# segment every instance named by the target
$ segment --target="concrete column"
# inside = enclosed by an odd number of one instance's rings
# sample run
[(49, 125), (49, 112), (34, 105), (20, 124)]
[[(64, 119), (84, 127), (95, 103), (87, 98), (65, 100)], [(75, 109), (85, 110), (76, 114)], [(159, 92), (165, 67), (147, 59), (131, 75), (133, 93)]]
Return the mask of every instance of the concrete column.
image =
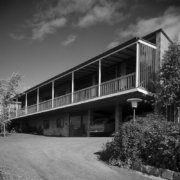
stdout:
[(93, 117), (92, 114), (92, 110), (90, 109), (88, 109), (88, 113), (87, 122), (87, 137), (90, 137), (90, 131), (89, 133), (90, 123)]
[(101, 96), (101, 58), (99, 61), (99, 68), (98, 75), (99, 73), (98, 78), (98, 96)]
[(25, 114), (27, 114), (28, 101), (27, 96), (27, 92), (25, 95)]
[(39, 88), (37, 88), (37, 113), (39, 110)]
[(140, 72), (139, 63), (139, 42), (137, 42), (136, 45), (136, 87), (140, 86), (139, 85), (139, 76)]
[(74, 72), (72, 72), (72, 83), (71, 87), (72, 85), (71, 92), (72, 94), (71, 99), (72, 97), (71, 101), (73, 104), (74, 100)]
[(118, 104), (120, 103), (116, 103), (115, 110), (115, 132), (118, 132), (119, 128), (122, 123), (122, 107)]
[(54, 81), (52, 81), (52, 109), (54, 106)]

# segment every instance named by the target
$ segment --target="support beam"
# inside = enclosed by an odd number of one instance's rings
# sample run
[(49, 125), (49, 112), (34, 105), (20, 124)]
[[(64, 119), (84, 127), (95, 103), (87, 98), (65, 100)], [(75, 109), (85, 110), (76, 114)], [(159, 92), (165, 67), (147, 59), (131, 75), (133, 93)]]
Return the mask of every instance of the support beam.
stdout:
[(139, 87), (140, 78), (139, 80), (140, 69), (139, 66), (140, 68), (139, 63), (140, 65), (139, 51), (140, 53), (139, 48), (139, 42), (137, 42), (136, 45), (136, 87)]
[(99, 61), (99, 68), (98, 75), (99, 73), (98, 80), (98, 96), (101, 96), (101, 58)]
[(71, 97), (71, 101), (73, 104), (74, 100), (74, 72), (72, 72), (72, 83), (71, 87), (72, 86), (71, 90), (72, 96)]
[(37, 113), (39, 110), (39, 88), (37, 88)]
[(25, 113), (27, 116), (27, 111), (28, 103), (27, 92), (25, 95)]
[(54, 81), (52, 81), (52, 108), (54, 108)]
[(87, 122), (87, 137), (90, 137), (90, 122), (91, 122), (93, 117), (92, 114), (92, 110), (90, 109), (88, 109), (88, 113)]
[(121, 124), (122, 124), (122, 107), (118, 104), (120, 103), (116, 103), (115, 110), (115, 132), (118, 132)]

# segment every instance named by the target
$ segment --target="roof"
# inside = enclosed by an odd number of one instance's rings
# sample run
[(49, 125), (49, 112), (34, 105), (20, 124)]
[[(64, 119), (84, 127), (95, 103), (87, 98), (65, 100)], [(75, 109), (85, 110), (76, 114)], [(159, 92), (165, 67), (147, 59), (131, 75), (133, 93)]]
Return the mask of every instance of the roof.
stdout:
[[(115, 47), (100, 54), (80, 64), (70, 69), (59, 74), (48, 79), (47, 80), (40, 83), (28, 89), (21, 94), (23, 94), (33, 90), (39, 87), (40, 86), (44, 85), (48, 83), (49, 83), (55, 79), (61, 78), (60, 77), (70, 73), (84, 66), (94, 62), (98, 60), (99, 59), (101, 59), (106, 56), (124, 47), (136, 42), (138, 39), (142, 39), (138, 37), (135, 37)], [(170, 42), (172, 42), (168, 36), (162, 29), (159, 29), (145, 36), (142, 37), (144, 38), (148, 36), (154, 35), (159, 32), (162, 32), (167, 38)]]

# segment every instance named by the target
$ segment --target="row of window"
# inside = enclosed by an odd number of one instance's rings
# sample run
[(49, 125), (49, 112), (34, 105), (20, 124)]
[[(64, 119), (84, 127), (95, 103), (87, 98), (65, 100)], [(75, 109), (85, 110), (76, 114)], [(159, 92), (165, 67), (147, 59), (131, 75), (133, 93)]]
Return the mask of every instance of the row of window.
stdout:
[[(56, 127), (59, 128), (64, 128), (64, 120), (65, 122), (64, 117), (60, 117), (56, 119)], [(44, 119), (46, 120), (43, 120), (43, 128), (45, 129), (49, 129), (50, 125), (50, 121), (48, 119)]]

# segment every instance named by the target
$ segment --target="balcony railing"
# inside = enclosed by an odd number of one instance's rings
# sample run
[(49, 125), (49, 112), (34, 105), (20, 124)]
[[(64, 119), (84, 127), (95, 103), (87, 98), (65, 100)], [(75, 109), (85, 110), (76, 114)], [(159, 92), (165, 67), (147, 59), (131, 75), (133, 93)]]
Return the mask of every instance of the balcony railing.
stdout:
[(57, 107), (69, 104), (71, 103), (71, 94), (72, 93), (61, 96), (55, 98), (54, 101), (54, 107)]
[(98, 85), (94, 85), (96, 86), (92, 86), (84, 89), (79, 90), (74, 93), (74, 102), (84, 101), (85, 100), (92, 99), (98, 96)]
[[(27, 107), (27, 114), (32, 114), (34, 113), (51, 109), (66, 105), (75, 103), (91, 99), (96, 98), (99, 96), (98, 89), (99, 91), (99, 86), (97, 85), (96, 85), (83, 89), (79, 90), (74, 92), (73, 97), (73, 103), (72, 100), (72, 95), (71, 93), (63, 95), (64, 96), (55, 97), (54, 100), (50, 99), (46, 101), (41, 102), (37, 105), (38, 104), (32, 105)], [(100, 96), (103, 96), (127, 90), (134, 88), (135, 88), (135, 73), (132, 73), (112, 80), (101, 83), (100, 88)], [(26, 109), (24, 108), (20, 109), (18, 109), (17, 114), (18, 117), (26, 115)], [(13, 118), (16, 116), (16, 113), (12, 113), (14, 114), (10, 117)], [(53, 101), (53, 106), (52, 107), (52, 103)]]
[(39, 103), (39, 111), (42, 111), (47, 110), (52, 108), (52, 99), (45, 101)]
[(35, 105), (28, 106), (27, 109), (27, 113), (30, 114), (37, 112), (37, 104), (33, 104)]
[(115, 93), (126, 90), (130, 89), (135, 87), (135, 73), (131, 73), (133, 74), (129, 74), (125, 76), (123, 76), (119, 78), (108, 81), (105, 82), (101, 84), (101, 96), (102, 96)]
[(22, 116), (26, 114), (25, 109), (26, 108), (20, 108), (22, 109), (18, 109), (17, 113), (18, 117)]

